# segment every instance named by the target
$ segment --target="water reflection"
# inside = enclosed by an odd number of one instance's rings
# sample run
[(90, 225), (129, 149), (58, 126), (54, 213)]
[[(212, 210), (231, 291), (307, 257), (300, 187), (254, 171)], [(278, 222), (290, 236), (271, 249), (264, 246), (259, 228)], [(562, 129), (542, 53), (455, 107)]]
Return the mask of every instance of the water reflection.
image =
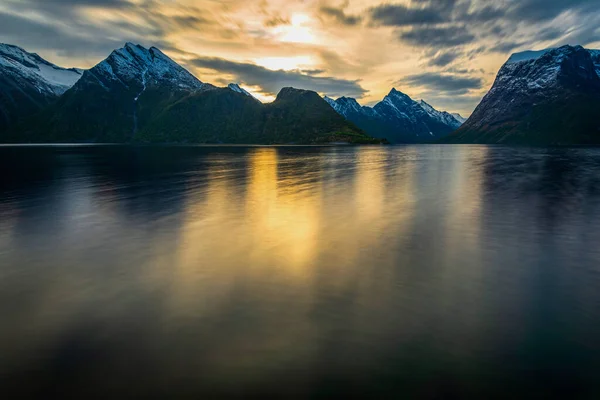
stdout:
[(164, 147), (0, 148), (0, 166), (4, 172), (0, 187), (0, 314), (5, 322), (0, 330), (0, 386), (21, 389), (23, 394), (71, 396), (226, 395), (248, 396), (389, 395), (398, 391), (415, 397), (507, 395), (517, 390), (524, 394), (596, 394), (594, 371), (600, 366), (599, 330), (595, 323), (599, 317), (600, 213), (600, 151), (592, 149), (515, 149), (498, 147), (414, 146), (410, 147), (308, 148)]

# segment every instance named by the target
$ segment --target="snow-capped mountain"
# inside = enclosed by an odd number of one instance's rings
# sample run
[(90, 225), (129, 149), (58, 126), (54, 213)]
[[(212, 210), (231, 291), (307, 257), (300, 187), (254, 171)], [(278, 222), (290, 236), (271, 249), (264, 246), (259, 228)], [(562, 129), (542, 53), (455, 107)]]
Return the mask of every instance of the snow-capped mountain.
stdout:
[(229, 89), (237, 93), (239, 93), (247, 96), (257, 101), (260, 101), (257, 99), (250, 93), (235, 83), (230, 83), (228, 86)]
[(126, 43), (124, 47), (113, 51), (108, 58), (98, 64), (84, 74), (82, 81), (86, 83), (96, 83), (107, 89), (115, 85), (120, 85), (127, 89), (133, 88), (140, 89), (155, 86), (169, 87), (175, 90), (194, 91), (204, 89), (211, 85), (204, 84), (182, 67), (176, 63), (154, 46), (148, 49), (132, 43)]
[(580, 46), (564, 46), (559, 48), (540, 51), (530, 51), (512, 55), (499, 71), (493, 86), (464, 125), (448, 138), (449, 142), (484, 143), (561, 144), (600, 143), (600, 121), (597, 117), (600, 106), (600, 51), (584, 49)]
[(202, 91), (216, 89), (212, 85), (203, 83), (155, 47), (147, 48), (127, 42), (124, 47), (113, 51), (107, 58), (92, 68), (86, 71), (73, 87), (64, 93), (57, 102), (45, 111), (45, 115), (31, 127), (32, 135), (43, 126), (47, 135), (53, 136), (52, 140), (86, 140), (106, 142), (120, 142), (129, 140), (153, 118), (171, 104), (190, 94)]
[(423, 100), (420, 100), (419, 104), (431, 117), (455, 129), (461, 126), (465, 119), (461, 117), (459, 113), (451, 114), (445, 111), (439, 111), (434, 108)]
[(0, 68), (3, 75), (9, 75), (21, 86), (27, 84), (34, 85), (39, 92), (46, 92), (53, 95), (61, 95), (78, 81), (83, 74), (83, 70), (72, 68), (68, 69), (57, 66), (43, 59), (37, 54), (28, 52), (17, 46), (4, 44), (0, 44)]
[(30, 53), (17, 46), (4, 44), (0, 44), (0, 131), (21, 118), (36, 112), (53, 101), (71, 87), (81, 78), (83, 71), (78, 69), (65, 69), (48, 62), (35, 53)]
[(588, 50), (595, 66), (596, 72), (600, 77), (600, 50)]
[(458, 113), (453, 113), (451, 114), (461, 125), (464, 124), (467, 120), (468, 119), (462, 116)]
[(444, 136), (450, 133), (461, 125), (461, 121), (456, 117), (446, 112), (441, 112), (435, 109), (424, 101), (417, 102), (398, 90), (392, 89), (384, 99), (373, 107), (362, 106), (353, 98), (342, 97), (336, 100), (325, 96), (325, 100), (340, 114), (373, 136), (378, 137), (384, 137), (394, 143), (406, 143), (429, 142)]
[(290, 88), (283, 88), (273, 103), (263, 104), (238, 85), (232, 84), (223, 89), (203, 83), (156, 48), (148, 48), (128, 43), (124, 47), (113, 51), (107, 58), (89, 70), (68, 90), (54, 102), (37, 115), (7, 133), (6, 141), (21, 142), (90, 142), (113, 143), (133, 142), (226, 143), (319, 143), (338, 142), (361, 143), (381, 143), (382, 141), (370, 137), (339, 115), (315, 92)]
[(375, 118), (379, 115), (372, 107), (362, 106), (358, 103), (356, 99), (347, 97), (341, 97), (336, 100), (326, 96), (325, 95), (324, 100), (333, 107), (336, 112), (348, 119), (352, 118), (356, 114), (362, 115), (369, 118)]

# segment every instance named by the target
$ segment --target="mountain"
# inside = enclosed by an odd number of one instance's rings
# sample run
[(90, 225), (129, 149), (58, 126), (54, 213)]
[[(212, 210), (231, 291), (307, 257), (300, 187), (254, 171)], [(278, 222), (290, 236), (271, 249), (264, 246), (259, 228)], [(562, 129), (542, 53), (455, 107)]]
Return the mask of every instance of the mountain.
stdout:
[(434, 108), (423, 100), (420, 100), (419, 105), (426, 111), (428, 115), (434, 119), (443, 123), (453, 129), (456, 129), (462, 125), (466, 121), (460, 114), (456, 113), (451, 114), (445, 111), (439, 111)]
[(230, 83), (228, 86), (229, 89), (235, 92), (243, 94), (252, 98), (253, 98), (258, 101), (254, 96), (244, 89), (239, 86), (238, 84), (234, 83)]
[(451, 115), (462, 125), (463, 123), (467, 121), (467, 118), (462, 117), (459, 113), (452, 113)]
[(28, 52), (17, 46), (0, 44), (0, 133), (4, 132), (10, 125), (15, 123), (23, 118), (39, 111), (50, 104), (71, 87), (81, 78), (83, 71), (76, 69), (67, 69), (59, 67), (45, 60), (36, 54)]
[(17, 129), (18, 136), (11, 139), (21, 141), (38, 141), (59, 142), (63, 141), (118, 142), (128, 141), (153, 118), (170, 104), (192, 93), (214, 89), (214, 86), (203, 83), (155, 47), (148, 49), (128, 42), (124, 47), (114, 51), (104, 60), (89, 70), (85, 71), (75, 85), (64, 93), (57, 101), (38, 115), (29, 123), (24, 124)]
[(341, 115), (371, 135), (377, 137), (385, 137), (393, 143), (409, 143), (430, 142), (447, 135), (461, 125), (460, 116), (456, 117), (446, 112), (441, 112), (435, 109), (424, 101), (416, 102), (402, 92), (392, 89), (384, 99), (373, 107), (362, 106), (353, 98), (342, 97), (336, 100), (325, 96), (325, 100)]
[(202, 82), (153, 46), (148, 49), (128, 42), (124, 47), (114, 51), (103, 61), (83, 73), (72, 86), (52, 87), (53, 92), (63, 94), (36, 113), (32, 110), (28, 118), (11, 127), (2, 139), (9, 142), (95, 142), (104, 143), (145, 142), (223, 143), (326, 143), (330, 142), (373, 143), (383, 142), (370, 137), (339, 115), (316, 92), (287, 88), (283, 89), (272, 104), (263, 104), (235, 83), (223, 89)]
[(355, 143), (380, 143), (384, 141), (369, 136), (339, 115), (315, 92), (291, 88), (282, 89), (273, 103), (263, 104), (247, 94), (227, 87), (195, 93), (169, 106), (150, 123), (147, 128), (136, 135), (135, 140), (145, 142), (215, 143), (276, 144), (312, 144), (338, 142)]
[(458, 130), (441, 141), (451, 143), (496, 143), (538, 145), (576, 144), (600, 144), (600, 120), (598, 116), (600, 109), (600, 50), (587, 50), (580, 46), (564, 46), (559, 48), (540, 51), (519, 53), (511, 56), (501, 68), (492, 87), (467, 121)]

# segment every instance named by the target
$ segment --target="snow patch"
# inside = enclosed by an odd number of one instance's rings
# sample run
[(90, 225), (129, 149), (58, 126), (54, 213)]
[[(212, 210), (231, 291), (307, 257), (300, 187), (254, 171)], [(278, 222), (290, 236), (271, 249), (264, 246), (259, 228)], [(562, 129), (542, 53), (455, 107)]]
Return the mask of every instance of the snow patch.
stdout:
[(29, 53), (20, 47), (6, 44), (0, 44), (0, 68), (2, 72), (11, 76), (18, 81), (25, 81), (32, 85), (41, 93), (46, 92), (56, 95), (60, 95), (74, 85), (82, 76), (82, 70), (61, 68), (45, 60), (35, 53)]
[(536, 51), (526, 51), (512, 54), (509, 58), (506, 63), (509, 64), (538, 59), (548, 52), (555, 49), (550, 48), (552, 49), (548, 49)]

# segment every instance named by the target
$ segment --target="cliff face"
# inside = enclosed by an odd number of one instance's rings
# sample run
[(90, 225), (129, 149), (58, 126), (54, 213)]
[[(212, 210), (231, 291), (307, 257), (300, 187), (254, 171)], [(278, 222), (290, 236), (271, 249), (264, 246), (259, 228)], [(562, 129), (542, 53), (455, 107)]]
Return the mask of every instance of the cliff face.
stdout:
[(587, 50), (579, 46), (566, 46), (542, 52), (529, 52), (513, 55), (501, 68), (491, 89), (475, 110), (470, 118), (455, 132), (442, 141), (453, 143), (496, 143), (519, 144), (585, 144), (600, 143), (600, 119), (596, 117), (600, 111), (600, 78), (598, 74), (600, 63), (599, 52)]

